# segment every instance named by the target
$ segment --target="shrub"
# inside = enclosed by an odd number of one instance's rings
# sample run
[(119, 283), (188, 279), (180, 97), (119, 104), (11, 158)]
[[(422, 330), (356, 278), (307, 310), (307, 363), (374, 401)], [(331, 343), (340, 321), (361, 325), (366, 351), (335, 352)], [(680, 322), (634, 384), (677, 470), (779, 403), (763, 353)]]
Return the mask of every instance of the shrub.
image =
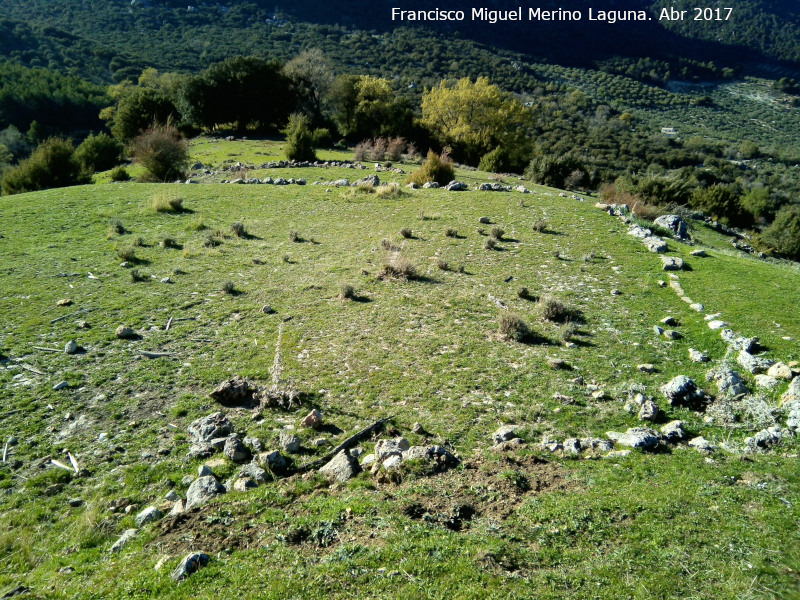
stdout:
[(498, 241), (502, 241), (505, 232), (502, 228), (498, 227), (494, 227), (493, 229), (492, 227), (491, 234), (490, 232), (491, 237)]
[(541, 317), (545, 320), (556, 322), (563, 322), (569, 315), (569, 310), (562, 302), (547, 293), (539, 299), (539, 309)]
[(175, 239), (169, 236), (162, 236), (159, 242), (160, 247), (165, 248), (177, 248), (178, 245)]
[(298, 113), (293, 113), (290, 117), (287, 125), (283, 132), (287, 137), (285, 148), (285, 154), (287, 159), (301, 161), (312, 161), (316, 160), (313, 137), (309, 127), (310, 121), (308, 117)]
[(445, 236), (448, 237), (452, 238), (456, 238), (458, 237), (458, 233), (456, 229), (452, 228), (447, 228), (445, 231)]
[(386, 262), (383, 269), (379, 275), (379, 278), (384, 280), (391, 279), (405, 281), (415, 279), (418, 275), (417, 268), (407, 256), (396, 253)]
[(400, 234), (403, 238), (408, 239), (414, 238), (413, 237), (413, 233), (411, 229), (407, 228), (404, 228), (400, 230)]
[(112, 219), (109, 223), (110, 234), (116, 234), (121, 235), (126, 233), (126, 229), (124, 227), (122, 223), (119, 219)]
[(406, 141), (401, 137), (396, 137), (388, 139), (385, 155), (385, 159), (392, 161), (399, 161), (402, 157), (407, 147)]
[(245, 237), (247, 235), (245, 227), (243, 223), (239, 222), (234, 222), (231, 226), (231, 230), (234, 235), (239, 238)]
[(386, 138), (381, 137), (372, 141), (371, 147), (368, 152), (368, 158), (372, 161), (381, 161), (385, 158), (388, 146), (388, 142)]
[(446, 185), (455, 178), (454, 164), (445, 151), (441, 156), (430, 150), (425, 161), (420, 168), (411, 173), (405, 183), (414, 183), (422, 185), (430, 181), (434, 181), (442, 185)]
[(331, 134), (329, 129), (325, 128), (318, 128), (313, 131), (312, 136), (312, 142), (315, 148), (326, 147), (330, 147), (332, 144), (332, 139)]
[(502, 148), (499, 145), (498, 147), (484, 155), (481, 159), (478, 168), (482, 171), (493, 173), (505, 172), (509, 170), (509, 160), (508, 153)]
[(343, 282), (339, 284), (339, 298), (342, 300), (351, 300), (355, 298), (355, 291), (353, 286), (349, 284)]
[(520, 299), (531, 301), (535, 301), (536, 297), (530, 293), (527, 287), (522, 287), (518, 290), (517, 294)]
[(436, 265), (439, 270), (446, 271), (450, 271), (451, 269), (449, 263), (445, 260), (441, 258), (437, 259)]
[(160, 193), (151, 198), (150, 205), (151, 210), (158, 213), (167, 212), (175, 213), (182, 211), (182, 198), (171, 196), (161, 193)]
[(237, 291), (234, 283), (230, 280), (226, 280), (221, 286), (221, 290), (224, 294), (231, 295), (235, 295)]
[(358, 162), (362, 162), (366, 160), (369, 154), (371, 147), (371, 143), (368, 139), (357, 144), (354, 149), (354, 160)]
[(220, 238), (216, 233), (208, 232), (205, 237), (203, 245), (207, 248), (212, 248), (220, 245), (222, 242)]
[(131, 246), (125, 246), (117, 250), (118, 257), (124, 261), (131, 262), (136, 260), (135, 249)]
[(576, 325), (568, 321), (564, 326), (561, 331), (561, 335), (563, 343), (568, 343), (572, 341), (577, 333), (578, 330)]
[(104, 133), (96, 135), (89, 135), (78, 147), (75, 152), (75, 158), (87, 174), (108, 170), (119, 164), (122, 156), (123, 147), (117, 140)]
[(538, 218), (533, 221), (532, 225), (532, 229), (537, 232), (542, 233), (546, 233), (548, 230), (547, 221), (543, 218)]
[(700, 210), (727, 224), (734, 226), (748, 226), (751, 222), (751, 216), (742, 206), (736, 194), (728, 187), (724, 185), (715, 185), (708, 188), (701, 188), (694, 191), (690, 201), (691, 206)]
[(508, 311), (504, 311), (499, 314), (498, 321), (498, 332), (501, 338), (509, 341), (524, 342), (531, 334), (530, 327), (522, 317), (516, 313)]
[(765, 243), (779, 252), (786, 256), (797, 260), (800, 259), (800, 204), (786, 205), (777, 213), (775, 220), (764, 232), (762, 237)]
[(119, 166), (114, 168), (110, 172), (110, 177), (112, 182), (121, 182), (130, 181), (131, 177), (127, 170), (123, 166)]
[(131, 143), (131, 152), (133, 159), (144, 167), (147, 172), (141, 179), (145, 181), (164, 182), (183, 178), (188, 164), (188, 149), (187, 144), (177, 129), (170, 125), (157, 125), (149, 128), (143, 133), (133, 139)]
[(44, 142), (26, 159), (6, 172), (2, 181), (2, 193), (8, 195), (53, 188), (64, 187), (88, 182), (89, 178), (83, 173), (79, 163), (74, 156), (74, 148), (71, 142), (60, 138), (50, 138)]
[(130, 272), (131, 279), (133, 283), (144, 281), (148, 279), (148, 277), (146, 274), (142, 273), (137, 269), (132, 269)]
[(496, 239), (491, 237), (490, 237), (485, 240), (484, 247), (487, 250), (494, 250), (496, 247)]
[(381, 241), (381, 245), (384, 250), (391, 252), (395, 252), (400, 250), (400, 248), (396, 246), (388, 239), (384, 239)]

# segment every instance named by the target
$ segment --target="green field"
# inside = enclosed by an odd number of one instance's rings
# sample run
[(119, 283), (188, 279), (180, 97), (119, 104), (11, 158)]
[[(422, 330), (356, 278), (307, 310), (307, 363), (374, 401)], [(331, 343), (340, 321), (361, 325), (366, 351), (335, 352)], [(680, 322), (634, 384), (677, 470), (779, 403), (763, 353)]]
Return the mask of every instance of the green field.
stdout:
[[(595, 198), (560, 197), (558, 190), (529, 186), (533, 194), (407, 189), (395, 197), (311, 183), (367, 176), (371, 169), (259, 169), (259, 164), (280, 158), (280, 142), (201, 140), (193, 144), (193, 157), (215, 172), (198, 185), (107, 183), (4, 197), (0, 203), (0, 442), (17, 437), (0, 469), (0, 594), (24, 585), (30, 598), (352, 598), (800, 598), (800, 490), (795, 439), (761, 453), (745, 453), (744, 439), (759, 429), (746, 415), (726, 426), (686, 407), (670, 407), (657, 389), (676, 375), (687, 375), (713, 395), (705, 371), (726, 359), (726, 345), (702, 318), (715, 312), (740, 334), (759, 337), (768, 357), (788, 363), (800, 359), (800, 289), (797, 265), (739, 254), (723, 236), (696, 223), (694, 247), (670, 239), (670, 255), (683, 257), (692, 269), (677, 274), (686, 293), (706, 309), (698, 314), (667, 285), (660, 258), (627, 234), (627, 225), (595, 207)], [(222, 409), (241, 432), (276, 450), (280, 430), (291, 425), (309, 449), (293, 458), (301, 466), (333, 447), (311, 448), (311, 439), (325, 437), (333, 445), (380, 418), (393, 417), (381, 438), (403, 435), (413, 445), (445, 444), (462, 460), (457, 468), (437, 473), (417, 462), (331, 486), (320, 474), (279, 478), (248, 492), (230, 492), (178, 519), (147, 525), (118, 555), (108, 549), (146, 505), (162, 505), (170, 488), (185, 498), (185, 479), (207, 460), (187, 458), (189, 422)], [(690, 434), (730, 448), (704, 455), (683, 444), (612, 458), (552, 454), (539, 446), (542, 439), (596, 438), (642, 424), (622, 406), (637, 389), (656, 400), (666, 415), (655, 426), (681, 418)], [(282, 378), (304, 396), (292, 409), (223, 409), (207, 393), (235, 374), (267, 387), (281, 329)], [(227, 161), (254, 165), (248, 177), (305, 178), (309, 186), (211, 184)], [(499, 302), (526, 320), (535, 334), (525, 343), (505, 341), (498, 334)], [(552, 295), (571, 309), (571, 323), (544, 321), (537, 303), (517, 296), (523, 285), (534, 296)], [(181, 558), (194, 549), (210, 554), (210, 565), (178, 585), (168, 577)], [(419, 276), (406, 282), (378, 277), (396, 254), (409, 258)], [(490, 434), (503, 424), (519, 425), (523, 448), (494, 450)], [(780, 426), (783, 383), (760, 399)], [(683, 338), (673, 341), (656, 336), (652, 327), (672, 315)], [(304, 430), (297, 424), (313, 406), (324, 414), (324, 431)], [(151, 205), (157, 199), (182, 199), (180, 212), (156, 212)], [(234, 477), (239, 467), (218, 459), (213, 468), (221, 481)], [(69, 465), (68, 451), (85, 470), (78, 475), (51, 465), (51, 457)], [(470, 183), (490, 181), (487, 173), (458, 170), (457, 179)], [(137, 505), (129, 514), (107, 510), (120, 497)], [(690, 362), (689, 347), (708, 353), (711, 365)], [(138, 339), (116, 339), (120, 324), (134, 328)], [(493, 228), (505, 230), (494, 249), (484, 247)], [(61, 349), (73, 339), (84, 351), (68, 356)], [(353, 286), (355, 299), (340, 299), (342, 283)], [(472, 509), (457, 531), (446, 523)], [(320, 158), (345, 160), (353, 155), (330, 151)], [(242, 222), (248, 234), (237, 238), (230, 228)], [(402, 182), (404, 175), (379, 173), (382, 180)], [(140, 351), (170, 354), (149, 360)], [(360, 445), (369, 454), (377, 437)], [(690, 256), (705, 247), (709, 258)], [(636, 368), (653, 363), (654, 374)], [(117, 219), (125, 233), (109, 227)]]

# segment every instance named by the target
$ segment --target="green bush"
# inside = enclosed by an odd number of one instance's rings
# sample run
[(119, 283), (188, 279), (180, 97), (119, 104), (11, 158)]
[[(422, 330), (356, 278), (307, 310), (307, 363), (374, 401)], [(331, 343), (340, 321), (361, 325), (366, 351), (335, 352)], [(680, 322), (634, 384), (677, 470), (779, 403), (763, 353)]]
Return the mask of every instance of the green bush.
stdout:
[(455, 173), (453, 163), (446, 152), (443, 152), (441, 156), (429, 149), (427, 157), (421, 167), (410, 174), (405, 183), (414, 183), (422, 185), (430, 181), (434, 181), (441, 185), (446, 185), (455, 178)]
[(88, 178), (83, 174), (80, 166), (74, 155), (75, 151), (71, 142), (60, 138), (50, 138), (44, 142), (32, 153), (30, 157), (5, 173), (2, 183), (2, 193), (8, 195), (51, 188), (64, 187), (88, 182)]
[(742, 206), (737, 195), (727, 186), (718, 184), (707, 188), (698, 188), (693, 192), (690, 202), (691, 207), (701, 210), (721, 222), (734, 226), (748, 226), (752, 221), (751, 216)]
[(315, 148), (324, 148), (332, 146), (332, 139), (331, 134), (329, 129), (325, 128), (318, 128), (313, 131), (312, 136), (313, 144)]
[(131, 150), (134, 160), (144, 166), (148, 172), (141, 178), (145, 181), (165, 182), (183, 178), (188, 164), (188, 150), (187, 143), (175, 127), (168, 125), (157, 125), (151, 127), (139, 136), (135, 137), (131, 143)]
[(101, 133), (95, 136), (90, 134), (78, 147), (75, 152), (75, 157), (86, 173), (92, 173), (108, 170), (119, 164), (122, 155), (123, 147), (119, 142), (105, 133)]
[(499, 146), (485, 155), (481, 158), (478, 169), (482, 171), (494, 173), (507, 172), (509, 169), (509, 160), (508, 153), (501, 147)]
[(288, 160), (307, 161), (312, 161), (316, 160), (313, 136), (309, 127), (310, 122), (307, 116), (296, 113), (289, 116), (289, 121), (283, 132), (287, 137), (285, 148), (285, 154)]
[(122, 166), (118, 166), (111, 170), (110, 175), (112, 181), (117, 182), (130, 181), (131, 177), (127, 170)]
[(762, 238), (767, 244), (782, 254), (788, 257), (796, 260), (800, 259), (800, 204), (785, 205), (778, 212), (774, 221), (763, 233)]

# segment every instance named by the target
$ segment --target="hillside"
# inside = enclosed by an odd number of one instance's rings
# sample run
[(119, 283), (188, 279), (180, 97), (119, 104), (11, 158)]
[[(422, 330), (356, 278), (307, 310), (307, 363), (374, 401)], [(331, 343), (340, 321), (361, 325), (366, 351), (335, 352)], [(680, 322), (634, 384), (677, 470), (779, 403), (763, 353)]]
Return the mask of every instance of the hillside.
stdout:
[[(0, 205), (0, 359), (0, 442), (4, 447), (0, 473), (0, 594), (16, 590), (25, 598), (146, 598), (263, 597), (603, 598), (638, 597), (799, 598), (800, 562), (797, 409), (789, 395), (797, 388), (800, 290), (797, 265), (739, 252), (725, 235), (692, 219), (689, 244), (663, 235), (670, 257), (685, 259), (686, 269), (669, 273), (623, 220), (595, 206), (596, 198), (525, 184), (531, 193), (475, 191), (483, 183), (523, 184), (471, 169), (456, 171), (470, 191), (335, 186), (374, 174), (370, 168), (266, 166), (282, 157), (281, 141), (194, 140), (195, 185), (99, 184), (5, 197)], [(189, 424), (220, 410), (265, 468), (239, 466), (218, 449), (198, 457)], [(384, 418), (389, 420), (352, 444), (364, 472), (333, 484), (313, 464), (351, 436)], [(190, 510), (136, 524), (148, 505), (168, 513), (187, 498), (202, 465), (231, 489)], [(400, 436), (423, 450), (396, 465), (373, 468), (364, 460)], [(740, 336), (760, 338), (751, 358), (784, 362), (771, 381), (741, 366)], [(260, 389), (260, 396), (212, 399), (208, 393), (238, 374)], [(706, 395), (670, 403), (661, 388), (682, 374), (691, 378)], [(208, 553), (208, 565), (178, 585), (169, 576), (188, 552)], [(502, 337), (498, 321), (517, 313), (532, 330), (516, 342)], [(708, 372), (723, 367), (738, 372), (749, 391), (726, 396), (731, 379), (706, 380)], [(652, 448), (632, 450), (615, 434), (648, 427)], [(305, 179), (308, 185), (222, 184), (221, 179)], [(641, 420), (639, 393), (661, 408), (654, 421)], [(521, 440), (495, 445), (491, 435), (507, 424)], [(683, 440), (657, 433), (673, 420), (683, 421)], [(300, 424), (314, 407), (323, 415), (316, 430)], [(391, 275), (402, 271), (402, 256), (417, 269), (407, 280)], [(403, 173), (379, 171), (382, 182), (403, 182)], [(110, 548), (130, 529), (138, 530), (118, 552)], [(321, 152), (326, 161), (347, 161), (353, 154)], [(709, 362), (691, 361), (690, 349), (706, 354)]]

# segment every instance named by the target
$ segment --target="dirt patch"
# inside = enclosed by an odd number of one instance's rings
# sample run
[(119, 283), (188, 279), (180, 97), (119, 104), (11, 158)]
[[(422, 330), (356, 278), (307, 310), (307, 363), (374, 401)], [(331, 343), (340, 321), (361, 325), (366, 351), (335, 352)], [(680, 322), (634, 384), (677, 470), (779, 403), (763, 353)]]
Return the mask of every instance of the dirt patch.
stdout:
[[(565, 479), (561, 465), (533, 456), (520, 456), (514, 453), (493, 453), (486, 456), (480, 455), (463, 461), (462, 467), (426, 476), (398, 470), (398, 481), (376, 484), (386, 516), (417, 520), (454, 531), (466, 531), (478, 520), (502, 522), (512, 516), (523, 503), (539, 494), (575, 489), (576, 483)], [(182, 552), (186, 547), (200, 548), (209, 553), (257, 548), (281, 539), (288, 543), (321, 549), (337, 547), (341, 542), (371, 544), (381, 543), (376, 537), (373, 518), (343, 513), (338, 519), (302, 526), (286, 526), (296, 519), (309, 516), (301, 511), (302, 496), (285, 508), (287, 520), (279, 524), (252, 523), (252, 515), (247, 512), (248, 501), (220, 506), (208, 506), (162, 520), (160, 534), (151, 544), (162, 552)], [(333, 488), (322, 493), (338, 494), (347, 492)], [(288, 486), (293, 482), (285, 480), (277, 485)], [(308, 493), (307, 497), (323, 491), (316, 490)]]

